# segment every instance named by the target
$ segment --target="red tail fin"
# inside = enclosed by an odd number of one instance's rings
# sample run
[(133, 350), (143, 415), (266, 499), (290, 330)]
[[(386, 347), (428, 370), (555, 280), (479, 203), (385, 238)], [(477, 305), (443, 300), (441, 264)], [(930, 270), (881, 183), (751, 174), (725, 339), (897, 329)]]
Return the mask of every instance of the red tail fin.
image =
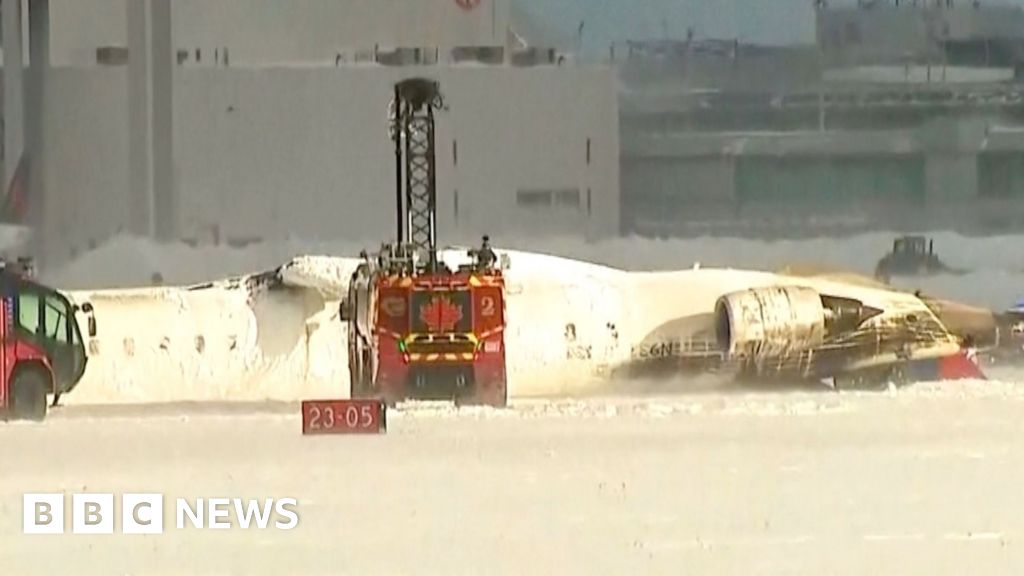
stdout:
[(945, 357), (939, 360), (939, 368), (940, 378), (944, 380), (977, 379), (983, 380), (987, 379), (980, 367), (974, 359), (974, 355), (971, 351), (965, 350), (957, 354)]

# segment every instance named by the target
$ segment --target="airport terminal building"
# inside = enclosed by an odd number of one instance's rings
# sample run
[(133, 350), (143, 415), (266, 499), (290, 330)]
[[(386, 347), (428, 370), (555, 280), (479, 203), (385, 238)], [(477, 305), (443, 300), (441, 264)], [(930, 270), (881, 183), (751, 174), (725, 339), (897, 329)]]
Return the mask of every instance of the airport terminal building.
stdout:
[[(384, 241), (393, 235), (395, 156), (387, 125), (394, 82), (419, 75), (439, 80), (447, 108), (437, 118), (438, 213), (441, 242), (478, 240), (481, 233), (528, 235), (565, 234), (595, 238), (619, 232), (619, 141), (616, 79), (610, 66), (575, 63), (570, 55), (531, 39), (530, 24), (510, 0), (398, 0), (385, 3), (366, 0), (217, 0), (81, 0), (67, 1), (27, 0), (23, 29), (11, 26), (9, 48), (27, 47), (23, 62), (36, 52), (49, 67), (6, 70), (8, 94), (26, 93), (23, 102), (5, 98), (5, 117), (24, 118), (25, 131), (5, 130), (5, 181), (18, 185), (18, 149), (41, 156), (46, 169), (33, 171), (38, 214), (50, 252), (64, 255), (124, 231), (172, 239), (241, 243), (287, 237)], [(44, 94), (41, 107), (34, 106), (36, 93)]]
[(802, 46), (752, 46), (733, 40), (691, 39), (618, 45), (611, 51), (625, 86), (620, 96), (622, 140), (622, 232), (646, 235), (682, 235), (712, 233), (804, 234), (864, 229), (951, 228), (965, 232), (1018, 230), (1024, 226), (1024, 9), (959, 1), (948, 3), (878, 1), (855, 6), (821, 7), (817, 13), (817, 44)]

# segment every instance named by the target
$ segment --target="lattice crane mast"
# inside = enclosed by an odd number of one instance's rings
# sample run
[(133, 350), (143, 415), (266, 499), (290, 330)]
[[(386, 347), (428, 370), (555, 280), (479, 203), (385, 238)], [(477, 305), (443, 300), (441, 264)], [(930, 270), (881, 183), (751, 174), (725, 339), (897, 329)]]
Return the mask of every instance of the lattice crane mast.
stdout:
[(397, 241), (391, 266), (411, 275), (423, 272), (434, 273), (438, 272), (437, 235), (436, 150), (434, 112), (445, 108), (438, 82), (421, 77), (400, 81), (394, 88), (394, 96), (389, 108), (389, 133), (394, 145), (396, 168), (396, 215)]

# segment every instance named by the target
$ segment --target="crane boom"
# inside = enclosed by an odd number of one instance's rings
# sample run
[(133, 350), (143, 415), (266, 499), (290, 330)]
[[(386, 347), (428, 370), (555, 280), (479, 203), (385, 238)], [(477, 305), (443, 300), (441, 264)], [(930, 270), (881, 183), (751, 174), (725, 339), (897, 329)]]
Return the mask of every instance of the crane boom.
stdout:
[(412, 78), (397, 83), (394, 88), (394, 96), (390, 108), (390, 134), (395, 146), (396, 172), (396, 220), (399, 260), (407, 259), (424, 264), (429, 273), (437, 272), (437, 230), (436, 157), (434, 111), (444, 106), (438, 82), (423, 78)]

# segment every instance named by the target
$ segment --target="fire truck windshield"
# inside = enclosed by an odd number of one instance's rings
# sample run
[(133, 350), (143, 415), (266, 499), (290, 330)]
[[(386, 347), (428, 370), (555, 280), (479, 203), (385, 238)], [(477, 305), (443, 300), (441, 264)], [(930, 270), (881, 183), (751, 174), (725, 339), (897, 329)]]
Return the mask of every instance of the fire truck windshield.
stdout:
[(60, 391), (65, 392), (73, 388), (84, 372), (86, 359), (83, 339), (71, 304), (67, 298), (58, 292), (33, 282), (21, 280), (7, 283), (4, 292), (10, 303), (14, 316), (16, 332), (18, 336), (43, 348), (50, 358)]

